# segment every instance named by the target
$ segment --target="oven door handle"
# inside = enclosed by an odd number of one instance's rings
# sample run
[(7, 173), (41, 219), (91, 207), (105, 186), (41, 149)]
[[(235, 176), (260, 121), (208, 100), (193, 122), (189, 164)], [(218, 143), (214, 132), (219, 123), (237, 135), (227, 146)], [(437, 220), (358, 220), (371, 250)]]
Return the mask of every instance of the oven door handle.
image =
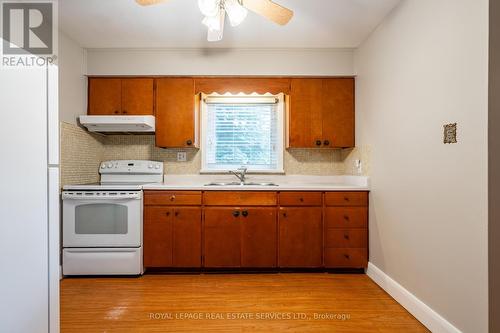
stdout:
[(102, 201), (113, 200), (127, 200), (132, 199), (139, 200), (143, 197), (140, 192), (136, 193), (116, 194), (105, 194), (101, 193), (98, 195), (97, 193), (93, 193), (90, 195), (83, 193), (78, 194), (74, 192), (64, 193), (63, 191), (62, 196), (62, 200), (98, 200)]

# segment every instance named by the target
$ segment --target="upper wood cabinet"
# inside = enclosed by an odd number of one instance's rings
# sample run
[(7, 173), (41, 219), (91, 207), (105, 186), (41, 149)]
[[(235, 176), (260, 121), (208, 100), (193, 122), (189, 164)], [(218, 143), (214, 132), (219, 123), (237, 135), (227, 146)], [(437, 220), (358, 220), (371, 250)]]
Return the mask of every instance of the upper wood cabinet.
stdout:
[(350, 78), (292, 78), (288, 110), (288, 148), (343, 148), (354, 147), (354, 79)]
[(154, 115), (154, 79), (150, 78), (89, 78), (88, 99), (88, 115)]
[(198, 147), (198, 113), (195, 100), (194, 78), (159, 78), (156, 83), (156, 146), (164, 148), (181, 148)]

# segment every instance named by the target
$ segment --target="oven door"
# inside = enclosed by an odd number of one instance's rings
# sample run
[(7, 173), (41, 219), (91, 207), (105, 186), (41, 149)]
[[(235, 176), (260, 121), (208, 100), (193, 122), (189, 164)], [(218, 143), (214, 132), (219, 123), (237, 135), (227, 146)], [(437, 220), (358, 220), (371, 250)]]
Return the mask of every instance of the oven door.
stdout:
[(62, 196), (63, 200), (63, 247), (141, 247), (142, 233), (142, 191), (65, 191)]

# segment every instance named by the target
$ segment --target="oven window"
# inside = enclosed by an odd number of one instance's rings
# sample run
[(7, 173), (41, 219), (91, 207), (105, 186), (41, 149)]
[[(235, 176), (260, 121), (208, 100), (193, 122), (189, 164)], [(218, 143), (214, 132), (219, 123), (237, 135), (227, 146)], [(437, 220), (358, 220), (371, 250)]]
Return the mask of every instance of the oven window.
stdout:
[(75, 208), (75, 234), (127, 234), (128, 230), (127, 211), (127, 206), (109, 203), (103, 203), (101, 204), (94, 204), (80, 205)]

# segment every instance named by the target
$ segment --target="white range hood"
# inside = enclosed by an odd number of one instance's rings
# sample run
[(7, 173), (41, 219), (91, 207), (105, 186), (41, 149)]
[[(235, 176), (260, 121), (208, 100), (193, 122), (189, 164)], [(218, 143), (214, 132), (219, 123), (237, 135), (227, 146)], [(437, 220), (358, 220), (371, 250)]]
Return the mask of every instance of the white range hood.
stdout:
[(91, 116), (83, 115), (79, 117), (80, 123), (92, 132), (102, 132), (106, 133), (115, 132), (140, 132), (142, 133), (155, 132), (155, 116)]

